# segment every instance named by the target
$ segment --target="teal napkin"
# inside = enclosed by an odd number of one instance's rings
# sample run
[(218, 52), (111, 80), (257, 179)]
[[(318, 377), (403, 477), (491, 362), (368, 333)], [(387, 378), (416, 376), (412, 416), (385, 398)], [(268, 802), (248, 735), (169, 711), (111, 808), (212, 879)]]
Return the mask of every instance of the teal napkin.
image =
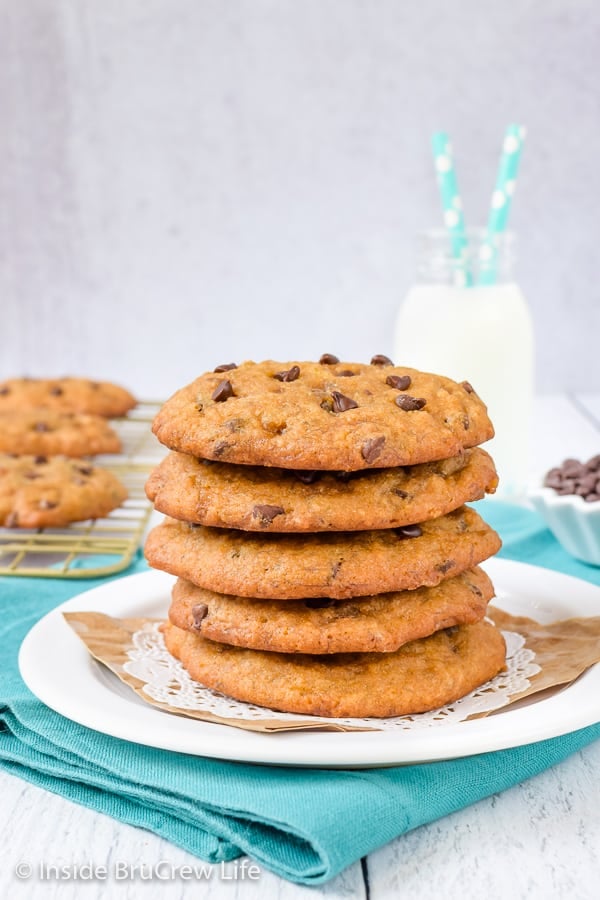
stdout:
[[(126, 822), (152, 831), (209, 862), (227, 861), (245, 853), (285, 879), (310, 885), (326, 882), (351, 863), (400, 835), (537, 774), (600, 737), (600, 723), (561, 737), (525, 746), (451, 761), (375, 770), (334, 771), (245, 765), (157, 750), (112, 738), (73, 723), (45, 707), (27, 690), (18, 673), (17, 654), (21, 640), (36, 620), (62, 601), (101, 582), (88, 581), (0, 578), (0, 645), (4, 650), (0, 667), (0, 767), (42, 787)], [(503, 556), (553, 568), (600, 583), (600, 570), (574, 561), (562, 551), (535, 513), (491, 501), (478, 505), (483, 515), (500, 531), (504, 541)], [(140, 558), (127, 574), (146, 568)], [(232, 741), (244, 738), (232, 728)]]

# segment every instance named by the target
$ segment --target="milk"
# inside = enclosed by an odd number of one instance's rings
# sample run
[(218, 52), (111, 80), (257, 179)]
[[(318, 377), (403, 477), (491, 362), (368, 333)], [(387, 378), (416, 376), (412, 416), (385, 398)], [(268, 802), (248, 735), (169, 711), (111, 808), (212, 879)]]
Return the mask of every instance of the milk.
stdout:
[(400, 309), (396, 324), (394, 344), (394, 360), (396, 364), (445, 375), (457, 381), (469, 381), (487, 406), (497, 436), (483, 446), (494, 458), (500, 479), (498, 495), (517, 497), (523, 493), (527, 483), (534, 376), (534, 341), (531, 317), (524, 296), (516, 283), (509, 281), (488, 286), (456, 287), (448, 283), (419, 283), (411, 288)]

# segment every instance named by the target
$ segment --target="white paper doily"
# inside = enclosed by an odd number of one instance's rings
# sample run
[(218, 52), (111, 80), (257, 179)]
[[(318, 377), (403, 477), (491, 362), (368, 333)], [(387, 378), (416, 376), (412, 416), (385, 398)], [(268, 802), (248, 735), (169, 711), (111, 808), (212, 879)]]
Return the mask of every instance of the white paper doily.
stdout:
[(528, 678), (540, 671), (540, 666), (534, 662), (535, 652), (525, 646), (525, 637), (515, 632), (502, 631), (507, 647), (506, 670), (471, 693), (453, 703), (427, 713), (385, 719), (371, 718), (324, 718), (280, 712), (235, 700), (193, 681), (179, 661), (173, 658), (166, 649), (158, 623), (149, 623), (133, 635), (133, 646), (127, 653), (129, 660), (122, 668), (143, 683), (143, 691), (151, 699), (181, 711), (191, 710), (206, 711), (223, 718), (239, 718), (257, 721), (276, 718), (285, 722), (304, 721), (308, 718), (316, 723), (365, 727), (377, 730), (396, 730), (409, 731), (460, 722), (475, 714), (492, 711), (508, 704), (511, 696), (524, 690), (530, 685)]

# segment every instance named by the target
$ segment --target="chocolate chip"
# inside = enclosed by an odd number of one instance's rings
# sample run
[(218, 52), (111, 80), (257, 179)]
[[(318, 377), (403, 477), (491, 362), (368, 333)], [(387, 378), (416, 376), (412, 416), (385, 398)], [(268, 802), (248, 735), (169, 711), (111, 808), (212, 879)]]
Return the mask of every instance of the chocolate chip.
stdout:
[(207, 605), (203, 603), (199, 603), (194, 605), (191, 610), (193, 619), (192, 628), (195, 631), (200, 631), (202, 622), (208, 613), (208, 609)]
[(292, 474), (300, 481), (305, 484), (311, 484), (315, 482), (321, 478), (322, 474), (321, 472), (313, 470), (293, 470)]
[(379, 436), (377, 437), (366, 440), (362, 446), (361, 450), (361, 454), (364, 460), (369, 464), (373, 463), (381, 454), (385, 441), (385, 436)]
[(57, 502), (46, 499), (41, 499), (38, 504), (39, 509), (50, 510), (55, 508), (59, 505)]
[(379, 366), (383, 366), (394, 365), (393, 361), (388, 357), (379, 353), (378, 355), (373, 356), (370, 362), (371, 365)]
[(48, 463), (48, 459), (46, 456), (42, 455), (37, 455), (36, 457), (35, 455), (33, 462), (37, 465), (44, 464)]
[(226, 441), (222, 440), (216, 442), (213, 448), (213, 454), (217, 459), (223, 456), (230, 449), (232, 445)]
[(574, 483), (564, 483), (562, 487), (555, 490), (560, 495), (570, 495), (574, 493)]
[(43, 422), (36, 422), (33, 427), (36, 432), (40, 432), (41, 433), (50, 431), (50, 429), (47, 423)]
[(403, 394), (396, 397), (395, 402), (398, 407), (406, 411), (410, 411), (421, 410), (426, 404), (426, 400), (423, 398), (415, 398), (411, 396)]
[(580, 482), (576, 490), (577, 493), (580, 493), (585, 496), (591, 492), (595, 492), (598, 479), (597, 475), (594, 473), (589, 473), (581, 478)]
[(234, 394), (233, 388), (229, 380), (222, 380), (212, 393), (211, 399), (216, 402), (223, 402), (235, 395)]
[(0, 395), (4, 396), (9, 394), (10, 392), (10, 387), (6, 385), (0, 387)]
[(223, 364), (217, 366), (213, 371), (216, 373), (220, 373), (232, 370), (237, 368), (237, 364), (233, 363)]
[(475, 393), (474, 389), (471, 384), (467, 381), (463, 381), (460, 385), (464, 388), (467, 393)]
[(391, 375), (386, 377), (386, 384), (396, 389), (401, 390), (405, 390), (409, 388), (411, 384), (411, 377), (407, 375), (403, 376), (397, 376)]
[(82, 465), (75, 465), (74, 467), (80, 474), (88, 476), (93, 474), (94, 470), (92, 466)]
[(319, 362), (322, 365), (333, 365), (338, 363), (341, 361), (334, 354), (325, 353), (320, 357)]
[(407, 492), (403, 490), (398, 488), (394, 488), (393, 490), (392, 488), (392, 493), (398, 496), (402, 499), (406, 499), (411, 495)]
[(338, 377), (352, 377), (359, 373), (357, 373), (350, 370), (343, 370), (333, 373)]
[(336, 391), (332, 391), (333, 407), (333, 412), (338, 413), (344, 412), (358, 407), (358, 403), (352, 399)]
[(339, 607), (336, 611), (336, 618), (340, 619), (349, 618), (357, 618), (361, 616), (361, 610), (358, 606), (354, 605), (347, 605)]
[(335, 478), (340, 481), (346, 483), (355, 478), (360, 477), (361, 473), (360, 471), (337, 471), (333, 473)]
[(276, 517), (285, 513), (285, 511), (281, 506), (273, 505), (268, 505), (256, 505), (253, 507), (252, 514), (253, 518), (259, 519), (260, 524), (267, 526), (271, 524)]
[(299, 377), (300, 373), (300, 368), (296, 365), (287, 370), (274, 374), (274, 378), (282, 382), (293, 382)]
[(63, 388), (57, 385), (55, 385), (49, 389), (49, 393), (54, 396), (60, 396), (64, 393)]
[(313, 599), (308, 599), (304, 600), (304, 604), (307, 608), (312, 609), (322, 609), (330, 607), (334, 605), (335, 601), (330, 598), (315, 598)]
[(449, 570), (453, 568), (455, 564), (454, 560), (449, 559), (444, 562), (436, 566), (437, 571), (445, 575)]
[(405, 539), (414, 538), (421, 536), (423, 532), (421, 528), (417, 523), (412, 525), (408, 525), (397, 528), (395, 530), (396, 535), (401, 539)]
[(573, 459), (568, 459), (563, 462), (562, 467), (563, 474), (567, 477), (576, 477), (580, 475), (583, 471), (583, 467), (581, 463), (577, 460)]

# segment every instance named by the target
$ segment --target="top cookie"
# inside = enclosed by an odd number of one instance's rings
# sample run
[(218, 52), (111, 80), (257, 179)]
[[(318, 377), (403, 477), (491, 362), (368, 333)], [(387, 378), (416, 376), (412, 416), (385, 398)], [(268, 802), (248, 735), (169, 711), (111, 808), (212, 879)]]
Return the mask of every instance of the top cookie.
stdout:
[(54, 379), (24, 378), (15, 378), (0, 382), (0, 411), (37, 409), (42, 408), (65, 412), (88, 413), (110, 418), (121, 416), (134, 407), (137, 401), (126, 389), (112, 383), (95, 381), (82, 378), (62, 377)]
[(175, 450), (205, 458), (242, 464), (304, 469), (357, 471), (361, 469), (409, 465), (447, 458), (490, 439), (494, 433), (485, 406), (467, 381), (459, 384), (445, 377), (393, 365), (384, 357), (374, 357), (371, 364), (343, 363), (326, 354), (319, 363), (245, 362), (238, 366), (230, 364), (203, 375), (173, 395), (156, 415), (152, 428), (161, 443)]

